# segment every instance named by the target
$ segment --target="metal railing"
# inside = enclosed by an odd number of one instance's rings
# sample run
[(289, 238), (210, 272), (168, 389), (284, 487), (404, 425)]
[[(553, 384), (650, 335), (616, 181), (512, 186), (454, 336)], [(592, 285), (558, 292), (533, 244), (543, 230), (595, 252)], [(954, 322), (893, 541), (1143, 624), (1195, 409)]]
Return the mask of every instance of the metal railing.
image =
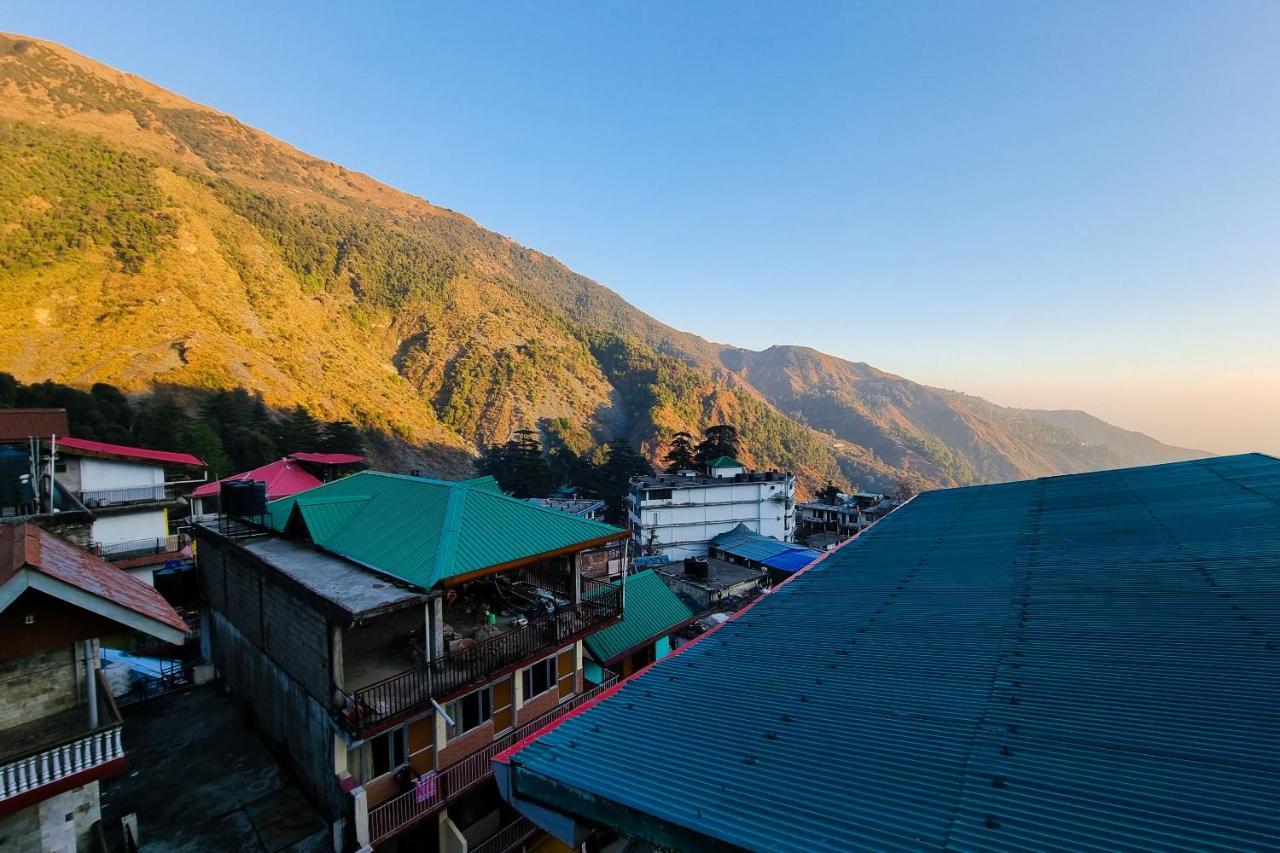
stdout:
[(90, 508), (171, 500), (173, 496), (173, 490), (163, 483), (145, 486), (115, 489), (89, 490), (80, 491), (77, 495), (80, 501)]
[(492, 776), (492, 760), (496, 755), (599, 695), (617, 683), (618, 675), (611, 674), (599, 685), (575, 696), (538, 718), (496, 739), (482, 749), (450, 765), (436, 774), (434, 789), (430, 795), (420, 798), (416, 790), (410, 790), (369, 809), (368, 818), (370, 843), (378, 844), (415, 822), (437, 812), (459, 796)]
[(141, 556), (176, 553), (182, 550), (191, 540), (189, 535), (181, 533), (160, 537), (109, 543), (91, 543), (92, 550), (106, 560), (121, 560)]
[(522, 817), (501, 829), (493, 835), (474, 845), (468, 846), (469, 853), (507, 853), (541, 832), (538, 826), (527, 818)]
[(560, 647), (591, 630), (618, 619), (622, 614), (621, 589), (615, 585), (583, 578), (584, 595), (580, 603), (559, 608), (556, 612), (531, 621), (527, 626), (493, 637), (467, 649), (462, 649), (355, 691), (338, 713), (339, 722), (355, 735), (444, 694), (483, 680), (499, 669), (536, 657), (547, 649)]
[(98, 683), (100, 713), (109, 721), (95, 729), (81, 733), (52, 744), (47, 744), (17, 755), (0, 757), (0, 802), (123, 757), (122, 734), (122, 720), (100, 669), (94, 673)]

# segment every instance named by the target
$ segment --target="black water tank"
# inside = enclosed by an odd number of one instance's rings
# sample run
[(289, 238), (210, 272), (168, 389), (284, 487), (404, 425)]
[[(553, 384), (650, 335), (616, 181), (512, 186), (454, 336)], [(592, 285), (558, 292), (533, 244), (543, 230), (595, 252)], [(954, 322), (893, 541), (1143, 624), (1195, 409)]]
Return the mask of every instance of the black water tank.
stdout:
[(708, 562), (706, 557), (686, 557), (684, 560), (684, 572), (687, 576), (703, 579), (709, 578), (709, 569)]
[(256, 510), (255, 486), (263, 486), (265, 496), (265, 484), (260, 484), (253, 481), (239, 480), (229, 480), (222, 483), (220, 489), (220, 500), (222, 511), (225, 515), (239, 517), (260, 515), (263, 510)]
[(18, 447), (0, 446), (0, 507), (16, 507), (33, 502), (35, 497), (30, 478), (30, 463), (28, 453)]

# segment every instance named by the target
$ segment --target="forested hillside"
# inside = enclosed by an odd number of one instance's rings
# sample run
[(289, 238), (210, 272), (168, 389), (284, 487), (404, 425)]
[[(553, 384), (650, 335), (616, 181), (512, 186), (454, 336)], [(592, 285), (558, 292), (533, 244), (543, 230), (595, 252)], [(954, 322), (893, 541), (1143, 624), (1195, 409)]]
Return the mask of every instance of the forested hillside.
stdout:
[(28, 384), (50, 379), (85, 389), (106, 382), (131, 395), (162, 387), (191, 411), (208, 392), (245, 387), (278, 412), (301, 405), (321, 421), (351, 421), (367, 431), (379, 464), (457, 474), (469, 472), (478, 449), (528, 427), (581, 453), (617, 438), (657, 460), (672, 434), (723, 422), (739, 427), (746, 463), (794, 470), (807, 491), (830, 480), (886, 489), (904, 477), (921, 485), (967, 483), (1143, 462), (1182, 450), (1094, 433), (1086, 441), (1066, 424), (934, 389), (802, 348), (775, 348), (759, 353), (723, 347), (664, 325), (563, 264), (449, 211), (298, 151), (229, 117), (60, 47), (17, 36), (0, 36), (0, 367)]

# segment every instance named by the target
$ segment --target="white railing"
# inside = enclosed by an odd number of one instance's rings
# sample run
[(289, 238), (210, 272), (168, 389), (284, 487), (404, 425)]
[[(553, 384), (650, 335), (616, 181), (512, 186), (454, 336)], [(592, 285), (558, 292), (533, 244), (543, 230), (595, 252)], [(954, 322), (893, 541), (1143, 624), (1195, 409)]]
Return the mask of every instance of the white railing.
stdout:
[(95, 675), (102, 700), (99, 704), (100, 712), (108, 722), (98, 728), (51, 745), (46, 745), (17, 756), (0, 756), (0, 802), (123, 757), (121, 718), (102, 675), (99, 670)]
[(435, 791), (419, 800), (416, 790), (409, 790), (368, 810), (369, 837), (374, 844), (384, 841), (410, 824), (443, 808), (446, 804), (474, 786), (490, 778), (492, 774), (492, 759), (501, 752), (597, 696), (617, 682), (617, 675), (612, 675), (601, 684), (576, 696), (536, 719), (494, 740), (487, 746), (436, 773)]
[(172, 492), (163, 484), (113, 489), (86, 490), (79, 492), (79, 499), (88, 507), (98, 507), (145, 502), (165, 501), (172, 497)]

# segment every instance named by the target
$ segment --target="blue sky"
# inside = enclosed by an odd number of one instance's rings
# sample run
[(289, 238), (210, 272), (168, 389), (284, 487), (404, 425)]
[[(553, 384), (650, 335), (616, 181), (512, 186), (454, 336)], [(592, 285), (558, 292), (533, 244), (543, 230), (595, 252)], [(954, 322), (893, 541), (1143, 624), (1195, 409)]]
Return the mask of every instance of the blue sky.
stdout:
[(1006, 404), (1082, 409), (1167, 440), (1218, 451), (1280, 448), (1280, 3), (1197, 3), (638, 3), (381, 4), (370, 12), (351, 4), (33, 4), (0, 12), (0, 27), (59, 42), (224, 111), (302, 148), (464, 213), (593, 277), (669, 324), (735, 345), (802, 344)]

